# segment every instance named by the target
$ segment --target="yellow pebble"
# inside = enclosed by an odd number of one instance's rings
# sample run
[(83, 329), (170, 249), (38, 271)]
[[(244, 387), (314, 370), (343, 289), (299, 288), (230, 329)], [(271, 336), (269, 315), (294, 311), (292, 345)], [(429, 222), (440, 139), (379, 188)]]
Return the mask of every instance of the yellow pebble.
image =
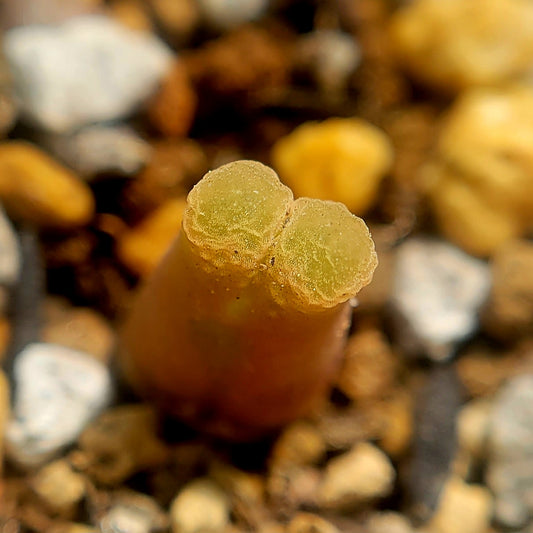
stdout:
[(121, 261), (133, 272), (142, 277), (148, 275), (158, 264), (179, 231), (183, 214), (186, 206), (186, 197), (169, 199), (134, 228), (126, 233), (118, 243), (117, 253)]
[(455, 91), (474, 86), (499, 84), (528, 75), (531, 69), (531, 58), (533, 54), (533, 4), (528, 0), (446, 0), (414, 0), (397, 11), (392, 19), (391, 30), (392, 43), (398, 55), (414, 76), (427, 83), (441, 89)]
[(453, 106), (444, 119), (434, 159), (421, 171), (438, 224), (446, 237), (474, 255), (491, 256), (506, 240), (526, 234), (533, 225), (533, 112), (533, 89), (525, 87), (511, 87), (503, 89), (473, 89), (464, 93)]
[(90, 188), (69, 170), (61, 165), (39, 149), (28, 143), (17, 141), (13, 141), (0, 144), (0, 201), (12, 217), (45, 228), (66, 229), (83, 225), (89, 222), (94, 213), (94, 200)]
[(383, 132), (369, 123), (360, 119), (332, 118), (320, 123), (309, 122), (302, 125), (276, 143), (272, 151), (272, 161), (281, 178), (294, 192), (296, 196), (304, 196), (342, 202), (355, 214), (361, 214), (368, 210), (376, 201), (379, 184), (391, 165), (393, 156), (391, 143)]
[(447, 482), (442, 490), (438, 507), (429, 524), (429, 531), (436, 533), (485, 533), (489, 530), (489, 526), (492, 513), (492, 498), (488, 489), (479, 485), (470, 485), (457, 478), (452, 477)]

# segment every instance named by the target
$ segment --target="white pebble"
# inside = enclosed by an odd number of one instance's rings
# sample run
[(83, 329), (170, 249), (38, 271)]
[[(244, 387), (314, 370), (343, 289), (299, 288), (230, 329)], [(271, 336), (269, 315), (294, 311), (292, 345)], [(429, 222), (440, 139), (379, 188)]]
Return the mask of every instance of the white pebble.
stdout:
[(344, 89), (349, 77), (357, 68), (361, 60), (361, 51), (355, 39), (350, 34), (334, 30), (318, 30), (304, 35), (300, 44), (299, 49), (303, 57), (308, 57), (321, 88), (333, 91)]
[(432, 360), (445, 360), (452, 354), (453, 345), (473, 334), (478, 326), (478, 311), (488, 296), (491, 281), (488, 265), (483, 262), (468, 255), (452, 245), (440, 240), (427, 238), (414, 238), (407, 241), (399, 247), (398, 252), (392, 301), (395, 308), (402, 317), (409, 332), (403, 327), (403, 338), (399, 342), (418, 345)]
[(59, 26), (22, 26), (10, 30), (4, 34), (4, 50), (13, 74), (15, 90), (23, 112), (30, 119), (49, 131), (60, 133), (91, 123), (117, 119), (129, 115), (155, 90), (159, 81), (170, 67), (172, 55), (166, 45), (153, 36), (129, 30), (105, 16), (81, 16), (70, 20)]
[(108, 402), (111, 395), (111, 384), (108, 368), (87, 354), (57, 345), (41, 343), (36, 343), (28, 346), (17, 355), (14, 368), (15, 394), (12, 417), (7, 426), (6, 439), (7, 450), (12, 459), (23, 465), (30, 466), (40, 464), (74, 441), (90, 420), (99, 413)]
[(111, 507), (104, 515), (100, 521), (99, 526), (100, 533), (150, 533), (154, 531), (168, 531), (168, 518), (166, 514), (152, 498), (143, 494), (133, 492), (123, 491), (120, 495), (116, 497)]

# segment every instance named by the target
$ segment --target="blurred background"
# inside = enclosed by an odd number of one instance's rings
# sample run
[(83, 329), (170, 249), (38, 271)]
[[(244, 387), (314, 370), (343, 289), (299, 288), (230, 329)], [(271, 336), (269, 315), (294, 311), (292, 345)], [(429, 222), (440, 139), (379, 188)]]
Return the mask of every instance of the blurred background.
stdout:
[[(6, 457), (0, 484), (0, 532), (48, 531), (60, 533), (171, 531), (177, 533), (204, 531), (427, 533), (533, 532), (533, 2), (529, 0), (1, 0), (0, 5), (0, 362), (0, 447)], [(272, 167), (296, 195), (340, 201), (370, 226), (381, 262), (372, 282), (357, 298), (344, 364), (327, 404), (261, 443), (231, 446), (161, 422), (151, 405), (121, 396), (112, 361), (117, 327), (128, 311), (138, 286), (151, 274), (179, 230), (187, 194), (208, 170), (238, 159), (255, 159)]]

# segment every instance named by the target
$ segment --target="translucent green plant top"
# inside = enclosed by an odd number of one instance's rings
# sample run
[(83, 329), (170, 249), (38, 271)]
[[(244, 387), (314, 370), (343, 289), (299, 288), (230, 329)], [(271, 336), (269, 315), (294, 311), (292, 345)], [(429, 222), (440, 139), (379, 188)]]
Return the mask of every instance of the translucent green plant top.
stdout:
[(363, 220), (351, 214), (343, 204), (331, 201), (304, 198), (294, 201), (290, 217), (271, 250), (272, 275), (278, 280), (277, 286), (287, 286), (291, 288), (295, 296), (304, 306), (331, 307), (352, 298), (359, 290), (370, 282), (377, 263), (377, 258), (369, 231)]
[(344, 205), (336, 202), (304, 198), (294, 201), (292, 191), (282, 184), (272, 169), (254, 161), (236, 161), (211, 172), (193, 188), (189, 196), (183, 223), (184, 232), (192, 246), (208, 264), (220, 271), (239, 272), (246, 277), (253, 276), (256, 282), (263, 282), (278, 303), (305, 309), (332, 307), (348, 300), (370, 281), (378, 260), (369, 231), (363, 220), (351, 214)]
[(261, 263), (276, 236), (281, 230), (293, 200), (292, 191), (282, 184), (273, 170), (257, 162), (251, 161), (237, 161), (223, 166), (208, 173), (193, 189), (187, 198), (188, 206), (184, 215), (183, 226), (188, 238), (198, 249), (203, 257), (218, 267), (237, 265), (247, 270), (253, 270)]

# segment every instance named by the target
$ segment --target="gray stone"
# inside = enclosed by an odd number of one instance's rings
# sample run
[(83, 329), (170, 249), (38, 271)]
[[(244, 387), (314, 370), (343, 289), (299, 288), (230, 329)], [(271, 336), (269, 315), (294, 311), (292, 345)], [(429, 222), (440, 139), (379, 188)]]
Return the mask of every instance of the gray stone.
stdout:
[(320, 87), (327, 95), (330, 90), (334, 94), (346, 88), (349, 77), (356, 71), (361, 59), (361, 51), (356, 41), (352, 35), (336, 30), (318, 30), (304, 35), (300, 41), (298, 47), (299, 54), (297, 59), (308, 65)]
[(0, 284), (9, 286), (14, 284), (18, 279), (20, 273), (21, 261), (18, 239), (12, 226), (4, 212), (0, 207)]
[(496, 497), (495, 517), (504, 526), (514, 528), (525, 526), (527, 522), (533, 515), (533, 374), (518, 376), (509, 381), (496, 397), (490, 419), (489, 434), (489, 462), (487, 474), (487, 482)]
[(172, 59), (172, 55), (166, 45), (151, 35), (132, 31), (104, 16), (81, 16), (70, 20), (59, 26), (29, 26), (13, 28), (6, 33), (4, 39), (5, 54), (12, 70), (15, 88), (24, 115), (49, 131), (60, 133), (91, 123), (118, 119), (130, 114), (153, 93), (159, 81), (169, 69)]
[(12, 418), (8, 423), (6, 434), (6, 445), (9, 456), (16, 462), (25, 466), (39, 465), (73, 442), (91, 419), (109, 402), (111, 394), (111, 384), (108, 368), (87, 354), (57, 345), (40, 343), (29, 345), (16, 356), (14, 368), (15, 393)]
[(213, 27), (227, 30), (259, 18), (265, 11), (269, 4), (269, 0), (197, 0), (202, 14), (207, 22)]
[(88, 178), (104, 173), (114, 173), (128, 176), (135, 174), (142, 169), (149, 160), (152, 150), (149, 144), (138, 136), (133, 129), (126, 126), (90, 125), (70, 135), (49, 135), (43, 138), (43, 144), (60, 159), (82, 176)]
[(451, 470), (457, 447), (456, 438), (456, 418), (462, 402), (462, 392), (461, 385), (455, 371), (455, 367), (451, 365), (446, 366), (434, 365), (429, 371), (426, 382), (416, 397), (415, 420), (410, 463), (406, 473), (405, 488), (412, 507), (412, 513), (421, 520), (427, 519), (436, 508), (445, 482)]
[(415, 354), (423, 354), (433, 360), (439, 361), (446, 360), (452, 355), (454, 345), (472, 335), (478, 327), (478, 311), (487, 298), (490, 287), (490, 271), (485, 263), (468, 255), (452, 245), (440, 240), (427, 238), (412, 238), (400, 246), (398, 250), (392, 300), (398, 325), (398, 340), (406, 351)]

